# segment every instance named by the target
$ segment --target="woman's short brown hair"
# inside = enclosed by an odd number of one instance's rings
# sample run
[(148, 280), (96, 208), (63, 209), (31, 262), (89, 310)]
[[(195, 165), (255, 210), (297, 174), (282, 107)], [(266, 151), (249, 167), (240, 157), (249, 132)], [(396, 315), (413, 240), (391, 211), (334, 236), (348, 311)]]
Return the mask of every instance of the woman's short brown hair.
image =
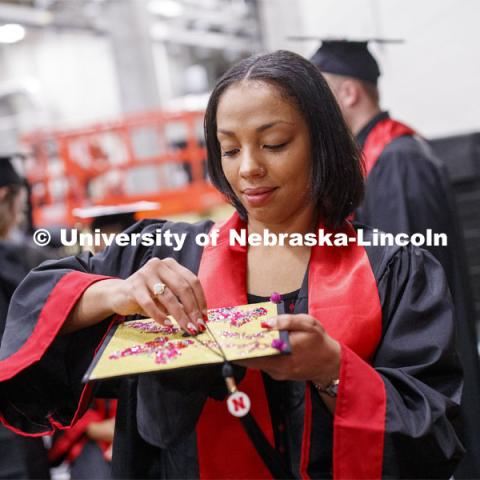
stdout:
[(263, 81), (275, 85), (296, 107), (304, 117), (309, 127), (312, 149), (312, 161), (310, 190), (318, 212), (329, 226), (339, 226), (362, 201), (364, 190), (363, 173), (360, 153), (350, 132), (344, 121), (335, 99), (322, 75), (314, 65), (304, 58), (294, 53), (286, 51), (278, 51), (264, 55), (253, 56), (243, 60), (234, 66), (219, 80), (210, 97), (206, 112), (204, 125), (207, 151), (207, 166), (212, 183), (221, 191), (234, 206), (243, 218), (247, 218), (247, 212), (234, 193), (223, 172), (221, 161), (221, 153), (217, 135), (217, 126), (216, 119), (218, 104), (223, 93), (232, 85), (243, 80)]

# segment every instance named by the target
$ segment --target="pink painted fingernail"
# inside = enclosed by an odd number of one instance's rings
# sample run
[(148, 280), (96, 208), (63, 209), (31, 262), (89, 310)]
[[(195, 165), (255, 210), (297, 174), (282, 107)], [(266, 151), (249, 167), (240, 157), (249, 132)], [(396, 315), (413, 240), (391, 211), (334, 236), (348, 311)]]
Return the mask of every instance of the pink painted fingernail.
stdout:
[(198, 327), (200, 331), (200, 332), (204, 332), (206, 330), (206, 326), (204, 320), (199, 318), (197, 321)]
[(266, 328), (270, 329), (273, 328), (274, 324), (274, 321), (272, 319), (268, 319), (261, 322), (261, 326), (262, 328)]
[(166, 318), (163, 322), (164, 325), (167, 326), (173, 326), (173, 322), (168, 318)]
[(198, 331), (195, 325), (191, 322), (189, 322), (186, 328), (188, 332), (192, 335), (196, 335), (198, 332)]

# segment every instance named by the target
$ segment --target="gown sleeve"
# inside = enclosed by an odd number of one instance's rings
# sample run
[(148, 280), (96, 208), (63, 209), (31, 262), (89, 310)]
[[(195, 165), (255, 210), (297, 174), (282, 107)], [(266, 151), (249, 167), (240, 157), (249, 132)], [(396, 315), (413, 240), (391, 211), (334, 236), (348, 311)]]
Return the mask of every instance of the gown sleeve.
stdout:
[[(371, 364), (367, 363), (346, 347), (342, 347), (342, 359), (339, 389), (334, 421), (338, 440), (350, 434), (366, 441), (355, 452), (341, 452), (337, 458), (364, 456), (372, 449), (377, 449), (368, 457), (379, 463), (377, 471), (382, 477), (407, 478), (449, 478), (463, 454), (463, 448), (457, 436), (456, 426), (462, 387), (462, 373), (454, 345), (455, 335), (452, 304), (444, 273), (439, 263), (426, 251), (411, 247), (401, 249), (386, 263), (378, 281), (379, 293), (382, 305), (383, 323), (382, 339)], [(349, 466), (353, 462), (337, 462), (334, 468), (339, 478), (349, 478)]]
[[(91, 327), (70, 334), (56, 336), (73, 308), (86, 289), (95, 282), (109, 278), (126, 278), (148, 260), (151, 254), (151, 248), (143, 246), (139, 242), (137, 246), (120, 247), (114, 244), (96, 256), (87, 251), (75, 257), (68, 257), (55, 261), (48, 261), (31, 271), (19, 286), (12, 297), (0, 349), (0, 419), (8, 427), (19, 434), (42, 435), (73, 425), (87, 408), (92, 396), (92, 384), (82, 385), (81, 380), (103, 338), (115, 320), (111, 317)], [(153, 232), (163, 226), (159, 221), (145, 220), (130, 227), (126, 232), (132, 234)]]

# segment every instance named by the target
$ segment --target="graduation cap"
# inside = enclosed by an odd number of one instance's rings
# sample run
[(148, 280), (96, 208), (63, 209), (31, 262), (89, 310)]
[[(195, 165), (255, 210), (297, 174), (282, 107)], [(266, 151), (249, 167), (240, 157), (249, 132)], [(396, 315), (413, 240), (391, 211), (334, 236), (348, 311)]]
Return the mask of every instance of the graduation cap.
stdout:
[(317, 37), (288, 37), (292, 40), (321, 40), (322, 44), (310, 59), (311, 62), (318, 67), (320, 71), (355, 78), (377, 85), (378, 78), (380, 75), (380, 67), (368, 48), (368, 43), (378, 43), (383, 44), (398, 43), (402, 43), (402, 40), (396, 39), (389, 39), (373, 38), (361, 40), (336, 39), (330, 38), (322, 39)]
[(140, 201), (125, 204), (115, 205), (100, 205), (82, 208), (74, 208), (72, 214), (76, 217), (82, 220), (92, 220), (91, 225), (92, 229), (99, 228), (103, 228), (111, 226), (120, 226), (122, 231), (136, 222), (135, 214), (142, 212), (153, 211), (160, 209), (160, 204), (156, 202)]
[(0, 187), (12, 185), (25, 185), (25, 180), (19, 175), (15, 169), (12, 164), (12, 159), (18, 155), (11, 155), (9, 156), (0, 156)]

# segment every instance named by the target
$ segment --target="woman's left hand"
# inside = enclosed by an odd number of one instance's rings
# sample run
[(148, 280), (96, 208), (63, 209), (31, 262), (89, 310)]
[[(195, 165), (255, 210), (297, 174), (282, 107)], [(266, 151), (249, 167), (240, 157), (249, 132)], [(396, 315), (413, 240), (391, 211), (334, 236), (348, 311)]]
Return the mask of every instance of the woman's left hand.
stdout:
[(341, 353), (340, 344), (327, 334), (320, 322), (309, 314), (283, 314), (266, 321), (272, 329), (288, 331), (292, 354), (286, 355), (245, 360), (237, 363), (243, 366), (264, 371), (276, 380), (288, 380), (311, 381), (325, 387), (333, 380), (339, 378)]

